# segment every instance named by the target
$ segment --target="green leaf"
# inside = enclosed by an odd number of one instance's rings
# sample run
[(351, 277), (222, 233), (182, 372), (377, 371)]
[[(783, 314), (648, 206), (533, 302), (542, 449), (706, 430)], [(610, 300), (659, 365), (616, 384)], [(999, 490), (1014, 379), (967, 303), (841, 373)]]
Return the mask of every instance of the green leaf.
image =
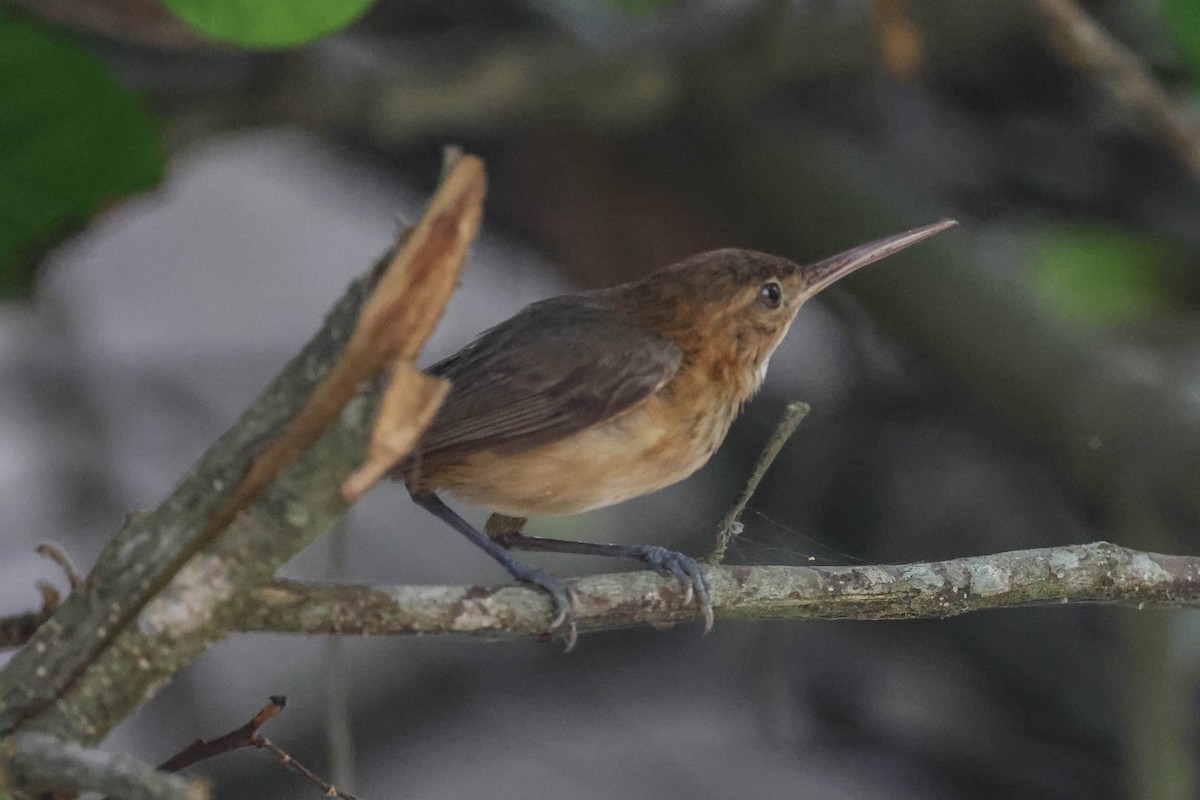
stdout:
[(1162, 6), (1162, 11), (1164, 22), (1179, 44), (1181, 53), (1189, 62), (1193, 70), (1200, 72), (1200, 7), (1195, 0), (1165, 0)]
[(33, 266), (46, 249), (83, 224), (100, 208), (130, 193), (153, 187), (161, 178), (164, 161), (158, 133), (139, 100), (113, 81), (104, 64), (44, 29), (0, 11), (0, 297), (24, 297), (31, 291)]
[(364, 13), (374, 0), (163, 0), (164, 5), (183, 20), (208, 37), (237, 44), (249, 48), (283, 48), (303, 44), (344, 28)]
[(1035, 292), (1063, 317), (1087, 324), (1113, 324), (1137, 319), (1170, 306), (1170, 293), (1163, 278), (1175, 256), (1169, 248), (1140, 236), (1113, 228), (1093, 226), (1057, 228), (1039, 243), (1031, 269), (1030, 279)]

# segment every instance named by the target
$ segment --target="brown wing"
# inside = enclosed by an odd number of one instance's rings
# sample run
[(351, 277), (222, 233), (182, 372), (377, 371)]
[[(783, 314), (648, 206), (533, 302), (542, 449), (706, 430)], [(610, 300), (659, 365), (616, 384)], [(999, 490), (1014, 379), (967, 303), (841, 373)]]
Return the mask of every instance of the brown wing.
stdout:
[(554, 298), (531, 305), (507, 321), (487, 331), (462, 350), (428, 369), (430, 373), (452, 380), (452, 388), (419, 446), (420, 458), (427, 461), (501, 446), (522, 451), (570, 434), (620, 413), (660, 388), (678, 369), (683, 358), (679, 347), (670, 340), (623, 323), (619, 313), (595, 295), (582, 294)]

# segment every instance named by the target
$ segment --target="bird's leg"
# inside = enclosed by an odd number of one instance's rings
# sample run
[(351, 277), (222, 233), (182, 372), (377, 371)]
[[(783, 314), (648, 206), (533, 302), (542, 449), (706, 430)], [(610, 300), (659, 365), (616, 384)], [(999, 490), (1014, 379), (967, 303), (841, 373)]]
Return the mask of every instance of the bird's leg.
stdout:
[(511, 535), (520, 535), (528, 519), (521, 517), (512, 517), (493, 512), (486, 521), (484, 531), (490, 538), (498, 540), (503, 547), (505, 538)]
[(529, 536), (521, 532), (527, 519), (494, 514), (488, 518), (485, 528), (488, 536), (505, 549), (565, 553), (622, 558), (640, 561), (652, 569), (672, 573), (683, 585), (688, 593), (684, 603), (690, 603), (694, 595), (703, 613), (706, 634), (713, 626), (713, 612), (708, 579), (699, 563), (694, 559), (679, 552), (655, 545), (629, 545), (594, 543)]
[(572, 650), (577, 638), (577, 625), (572, 594), (564, 582), (550, 573), (532, 567), (513, 557), (500, 543), (481, 533), (448, 506), (434, 493), (412, 493), (412, 500), (452, 527), (502, 565), (514, 579), (539, 587), (550, 595), (555, 606), (556, 616), (550, 626), (552, 630), (567, 622), (568, 626), (566, 651)]

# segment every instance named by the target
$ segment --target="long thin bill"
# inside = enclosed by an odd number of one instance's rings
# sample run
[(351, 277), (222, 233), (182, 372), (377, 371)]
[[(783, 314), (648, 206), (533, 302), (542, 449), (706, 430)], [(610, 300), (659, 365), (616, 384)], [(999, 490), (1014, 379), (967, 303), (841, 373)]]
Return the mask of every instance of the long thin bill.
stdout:
[(918, 227), (901, 233), (890, 235), (856, 247), (813, 264), (800, 267), (805, 279), (804, 295), (809, 298), (848, 274), (917, 243), (957, 224), (954, 219), (944, 219), (938, 222)]

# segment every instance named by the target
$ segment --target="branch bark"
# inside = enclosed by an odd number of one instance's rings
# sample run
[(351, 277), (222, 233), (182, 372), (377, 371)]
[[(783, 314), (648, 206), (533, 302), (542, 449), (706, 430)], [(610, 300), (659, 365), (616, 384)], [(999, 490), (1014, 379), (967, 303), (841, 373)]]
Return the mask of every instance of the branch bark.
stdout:
[(0, 750), (0, 789), (16, 789), (29, 796), (42, 793), (75, 794), (91, 791), (103, 793), (122, 800), (205, 800), (210, 795), (203, 780), (186, 778), (162, 772), (129, 756), (90, 749), (43, 733), (24, 733), (6, 740)]
[[(1139, 607), (1200, 607), (1200, 558), (1146, 553), (1103, 542), (1086, 545), (1036, 549), (926, 563), (824, 567), (743, 566), (708, 567), (714, 608), (720, 619), (886, 619), (943, 618), (981, 610), (1037, 604), (1083, 602)], [(235, 626), (242, 631), (286, 633), (395, 634), (447, 634), (497, 636), (543, 634), (553, 611), (545, 594), (524, 587), (404, 586), (380, 587), (276, 581), (258, 590)], [(585, 577), (573, 583), (580, 630), (612, 629), (643, 623), (660, 625), (700, 619), (695, 604), (684, 604), (684, 591), (675, 579), (643, 571)]]
[[(86, 743), (95, 743), (174, 674), (228, 633), (252, 599), (252, 590), (271, 580), (277, 568), (328, 528), (347, 506), (340, 485), (362, 461), (376, 402), (373, 392), (359, 392), (390, 359), (410, 357), (420, 348), (453, 287), (482, 202), (484, 174), (479, 160), (465, 157), (451, 169), (422, 222), (368, 278), (355, 282), (329, 315), (322, 329), (237, 423), (209, 451), (158, 510), (131, 518), (101, 555), (92, 572), (0, 673), (0, 735), (36, 731)], [(387, 287), (398, 284), (424, 302), (409, 305)], [(440, 200), (452, 189), (462, 193), (448, 206)], [(466, 217), (473, 218), (469, 237), (459, 236)], [(370, 289), (381, 286), (383, 310)], [(372, 311), (360, 325), (360, 308)]]

